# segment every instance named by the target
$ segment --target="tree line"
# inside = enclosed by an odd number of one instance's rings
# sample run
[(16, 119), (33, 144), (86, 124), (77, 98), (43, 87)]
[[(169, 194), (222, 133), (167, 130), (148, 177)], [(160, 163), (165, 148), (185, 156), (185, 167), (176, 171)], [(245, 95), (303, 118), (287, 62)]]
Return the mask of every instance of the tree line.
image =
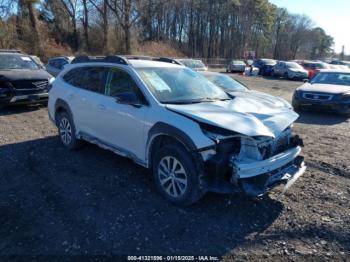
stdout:
[(332, 54), (333, 38), (326, 33), (322, 28), (315, 26), (313, 21), (307, 15), (292, 14), (285, 9), (278, 7), (266, 0), (83, 0), (0, 0), (0, 48), (21, 48), (28, 52), (46, 57), (51, 48), (61, 48), (62, 52), (97, 54), (131, 54), (137, 46), (149, 41), (162, 42), (166, 43), (190, 57), (217, 58), (242, 58), (244, 51), (254, 51), (257, 57), (269, 57), (277, 59), (314, 59), (326, 57)]

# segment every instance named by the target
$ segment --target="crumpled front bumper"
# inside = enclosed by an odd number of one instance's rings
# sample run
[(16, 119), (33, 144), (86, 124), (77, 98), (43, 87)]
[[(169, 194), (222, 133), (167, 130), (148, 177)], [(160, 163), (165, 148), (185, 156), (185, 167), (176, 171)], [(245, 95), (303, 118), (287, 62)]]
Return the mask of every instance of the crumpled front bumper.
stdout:
[(263, 195), (276, 186), (281, 184), (285, 184), (284, 192), (305, 172), (306, 168), (303, 157), (299, 155), (301, 151), (301, 147), (297, 146), (274, 156), (268, 159), (259, 161), (250, 160), (248, 159), (240, 161), (233, 161), (233, 168), (232, 181), (240, 186), (243, 192), (252, 197), (258, 197)]

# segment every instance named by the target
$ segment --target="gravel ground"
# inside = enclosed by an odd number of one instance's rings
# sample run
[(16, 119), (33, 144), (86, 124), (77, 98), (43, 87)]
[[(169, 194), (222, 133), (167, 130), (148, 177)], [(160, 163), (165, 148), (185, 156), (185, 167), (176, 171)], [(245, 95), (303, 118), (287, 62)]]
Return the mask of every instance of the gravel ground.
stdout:
[[(308, 167), (306, 172), (285, 195), (278, 188), (261, 202), (254, 202), (243, 196), (208, 194), (196, 205), (185, 208), (173, 207), (158, 194), (148, 171), (129, 160), (92, 145), (87, 145), (79, 151), (68, 152), (59, 142), (56, 129), (48, 119), (46, 107), (9, 107), (0, 112), (0, 256), (9, 258), (13, 255), (58, 255), (186, 255), (190, 254), (222, 256), (225, 261), (250, 261), (273, 260), (292, 261), (309, 260), (350, 261), (350, 131), (350, 121), (343, 117), (325, 113), (301, 112), (294, 129), (304, 140), (305, 146), (303, 151)], [(290, 100), (293, 91), (301, 82), (232, 75), (253, 89), (278, 95)]]

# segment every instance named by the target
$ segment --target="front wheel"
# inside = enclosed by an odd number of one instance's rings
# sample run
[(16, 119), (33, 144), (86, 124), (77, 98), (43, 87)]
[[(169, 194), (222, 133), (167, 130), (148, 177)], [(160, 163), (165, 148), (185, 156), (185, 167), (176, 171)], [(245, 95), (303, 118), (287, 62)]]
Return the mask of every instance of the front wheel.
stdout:
[(181, 146), (176, 144), (166, 145), (156, 152), (153, 162), (153, 175), (158, 189), (163, 196), (171, 202), (177, 205), (184, 206), (190, 205), (198, 201), (203, 194), (200, 188), (199, 175), (191, 154)]

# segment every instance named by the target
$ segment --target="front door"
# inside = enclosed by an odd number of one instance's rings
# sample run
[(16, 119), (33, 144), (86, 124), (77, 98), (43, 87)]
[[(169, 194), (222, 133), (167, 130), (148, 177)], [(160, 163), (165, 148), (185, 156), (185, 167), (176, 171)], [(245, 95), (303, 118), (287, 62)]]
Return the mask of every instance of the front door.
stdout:
[(129, 73), (121, 69), (111, 68), (109, 72), (104, 95), (100, 97), (98, 102), (97, 123), (98, 128), (97, 133), (98, 138), (108, 144), (130, 155), (139, 159), (143, 158), (144, 147), (145, 141), (143, 132), (144, 130), (144, 122), (146, 113), (149, 111), (149, 107), (146, 102), (142, 93)]

